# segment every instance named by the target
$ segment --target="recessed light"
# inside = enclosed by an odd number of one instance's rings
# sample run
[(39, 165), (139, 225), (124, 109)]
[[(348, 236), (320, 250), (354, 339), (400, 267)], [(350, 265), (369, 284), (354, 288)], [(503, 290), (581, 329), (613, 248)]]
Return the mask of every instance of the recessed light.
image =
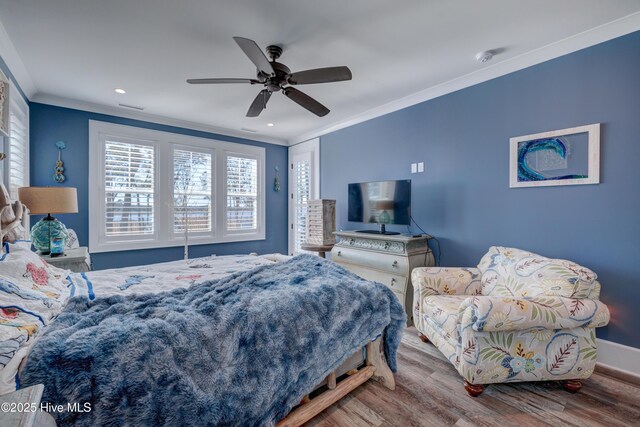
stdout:
[(125, 94), (126, 92), (125, 90), (120, 88), (116, 88), (114, 91), (119, 94)]
[(275, 125), (272, 123), (268, 123), (267, 126), (272, 127)]

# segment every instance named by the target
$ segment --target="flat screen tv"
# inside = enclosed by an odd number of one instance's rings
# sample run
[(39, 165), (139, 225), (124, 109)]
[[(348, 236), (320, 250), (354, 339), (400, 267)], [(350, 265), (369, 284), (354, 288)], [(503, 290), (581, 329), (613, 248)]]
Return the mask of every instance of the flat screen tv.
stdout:
[(400, 234), (386, 231), (385, 226), (389, 224), (410, 225), (411, 215), (411, 180), (397, 180), (393, 181), (383, 181), (348, 184), (348, 221), (355, 222), (380, 224), (380, 230), (361, 230), (361, 232), (379, 234)]

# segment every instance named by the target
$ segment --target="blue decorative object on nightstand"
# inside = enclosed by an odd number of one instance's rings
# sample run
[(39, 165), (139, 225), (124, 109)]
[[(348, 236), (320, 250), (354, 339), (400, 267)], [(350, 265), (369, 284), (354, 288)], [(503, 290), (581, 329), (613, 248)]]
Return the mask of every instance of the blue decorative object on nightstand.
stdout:
[(68, 238), (68, 233), (65, 225), (55, 218), (49, 215), (37, 222), (31, 229), (31, 236), (34, 247), (43, 254), (48, 254), (50, 251), (50, 244), (53, 239), (60, 238), (63, 240), (63, 248)]

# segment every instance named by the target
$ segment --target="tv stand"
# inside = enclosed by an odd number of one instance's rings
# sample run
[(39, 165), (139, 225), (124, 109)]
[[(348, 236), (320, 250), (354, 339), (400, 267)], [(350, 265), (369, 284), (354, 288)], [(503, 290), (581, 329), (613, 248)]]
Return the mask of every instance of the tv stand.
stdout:
[(398, 235), (402, 233), (397, 232), (385, 231), (375, 230), (358, 230), (355, 232), (368, 234), (385, 235)]
[(377, 230), (357, 230), (357, 232), (362, 233), (370, 234), (387, 235), (399, 235), (400, 233), (398, 232), (386, 231), (385, 226), (385, 224), (379, 224), (381, 229)]
[(398, 298), (406, 311), (408, 325), (412, 325), (414, 288), (411, 282), (411, 272), (415, 267), (434, 266), (434, 257), (427, 244), (428, 239), (425, 235), (417, 237), (401, 235), (392, 236), (378, 234), (348, 231), (339, 231), (335, 233), (339, 241), (333, 248), (331, 252), (331, 259), (352, 272), (368, 280), (379, 282), (390, 288)]

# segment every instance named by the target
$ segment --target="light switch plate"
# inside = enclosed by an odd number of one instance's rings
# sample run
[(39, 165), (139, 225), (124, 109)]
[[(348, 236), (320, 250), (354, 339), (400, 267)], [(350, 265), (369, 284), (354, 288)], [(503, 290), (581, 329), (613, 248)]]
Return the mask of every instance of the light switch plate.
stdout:
[(417, 165), (416, 163), (412, 163), (411, 166), (411, 173), (413, 174), (417, 173)]
[(419, 162), (417, 165), (417, 172), (421, 173), (424, 172), (424, 162)]

